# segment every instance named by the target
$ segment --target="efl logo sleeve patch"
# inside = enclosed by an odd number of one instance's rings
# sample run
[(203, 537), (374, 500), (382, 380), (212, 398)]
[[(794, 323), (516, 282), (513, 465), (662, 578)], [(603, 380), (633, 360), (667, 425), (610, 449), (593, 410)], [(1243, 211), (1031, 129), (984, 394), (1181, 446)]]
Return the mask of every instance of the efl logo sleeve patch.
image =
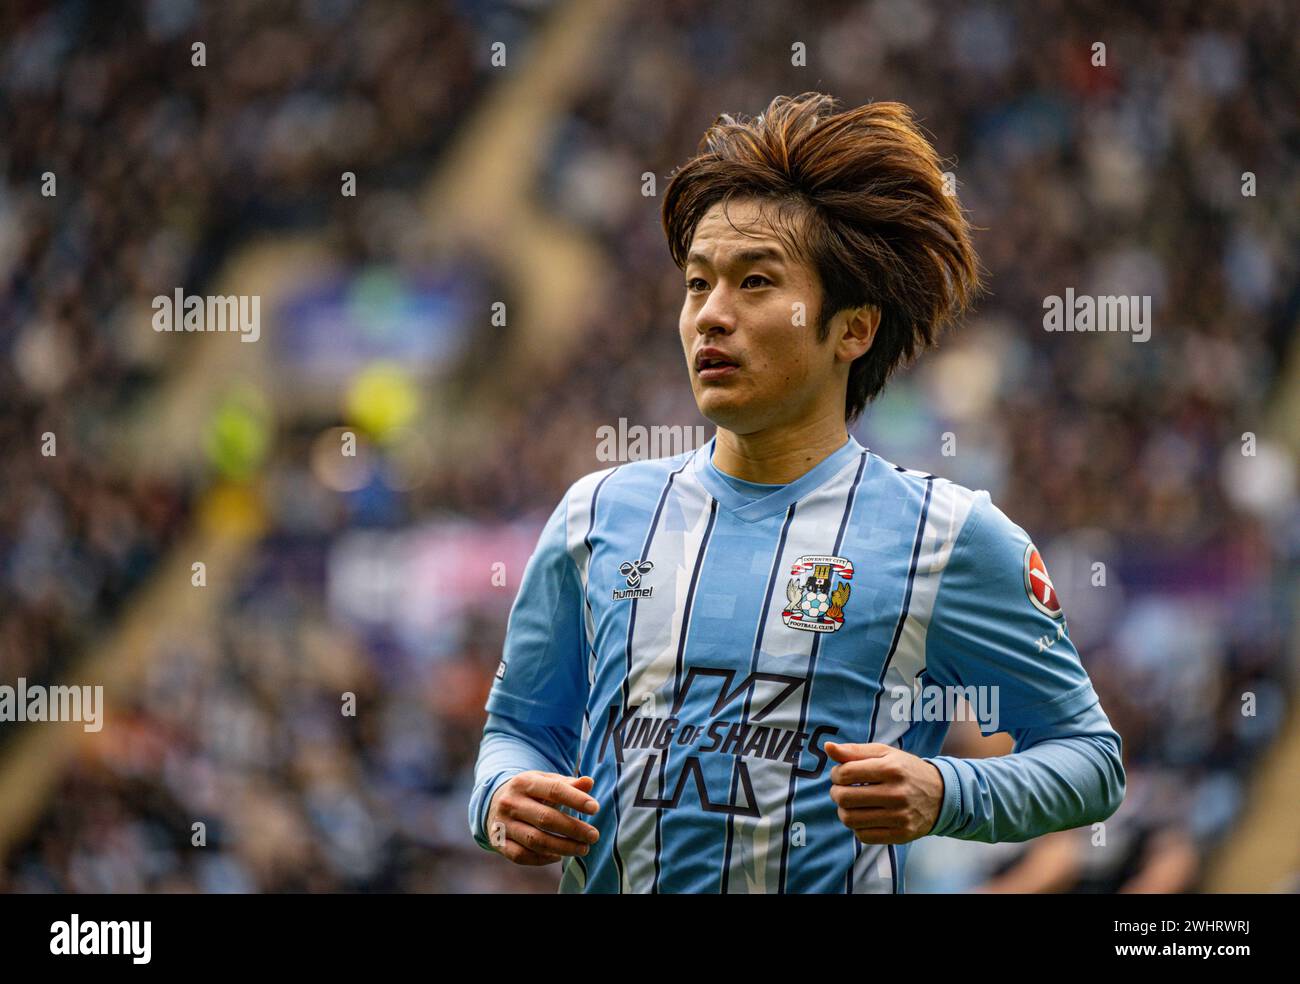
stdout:
[(1032, 542), (1027, 545), (1024, 557), (1024, 580), (1025, 588), (1030, 600), (1038, 610), (1051, 617), (1059, 619), (1063, 617), (1060, 600), (1040, 553)]

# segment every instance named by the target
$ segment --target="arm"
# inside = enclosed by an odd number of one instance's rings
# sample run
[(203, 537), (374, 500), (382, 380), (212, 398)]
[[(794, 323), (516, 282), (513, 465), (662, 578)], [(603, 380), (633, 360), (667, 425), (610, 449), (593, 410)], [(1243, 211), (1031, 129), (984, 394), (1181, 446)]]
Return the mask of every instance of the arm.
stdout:
[(1119, 736), (1112, 729), (1098, 702), (1070, 719), (1052, 727), (1015, 730), (1016, 749), (1013, 755), (973, 760), (941, 755), (926, 759), (938, 768), (944, 780), (943, 802), (932, 834), (986, 842), (1023, 841), (1054, 831), (1077, 827), (1109, 817), (1122, 802), (1125, 783)]
[[(578, 747), (578, 733), (588, 693), (583, 595), (575, 563), (568, 551), (567, 494), (549, 517), (526, 568), (508, 622), (503, 657), (486, 705), (489, 715), (480, 749), (468, 814), (470, 832), (481, 848), (496, 850), (489, 822), (499, 790), (517, 776), (528, 772), (504, 822), (512, 839), (559, 846), (545, 831), (585, 837), (587, 825), (548, 808), (555, 805), (582, 808), (588, 801), (589, 784), (572, 778)], [(507, 854), (518, 861), (520, 851), (512, 847)]]
[(475, 786), (470, 800), (469, 813), (471, 831), (476, 842), (485, 849), (494, 850), (488, 836), (486, 819), (493, 795), (509, 779), (522, 772), (532, 770), (547, 773), (571, 775), (574, 767), (579, 734), (561, 726), (533, 726), (507, 715), (489, 714), (475, 772)]
[(1121, 737), (1112, 729), (1074, 647), (1044, 569), (1036, 581), (1047, 586), (1048, 613), (1031, 600), (1026, 559), (1029, 538), (980, 492), (944, 571), (927, 637), (927, 667), (933, 679), (945, 686), (990, 688), (1000, 720), (980, 723), (985, 734), (1007, 729), (1016, 741), (1011, 756), (974, 760), (943, 756), (926, 758), (944, 778), (943, 802), (931, 834), (983, 841), (1019, 841), (1109, 818), (1123, 800), (1125, 786)]

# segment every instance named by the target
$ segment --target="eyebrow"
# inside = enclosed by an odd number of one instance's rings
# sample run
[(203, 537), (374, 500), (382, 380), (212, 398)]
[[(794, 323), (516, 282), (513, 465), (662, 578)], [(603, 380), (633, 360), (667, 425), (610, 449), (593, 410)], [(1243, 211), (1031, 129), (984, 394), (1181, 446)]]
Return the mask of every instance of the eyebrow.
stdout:
[[(752, 247), (737, 251), (732, 256), (732, 263), (751, 263), (765, 261), (784, 262), (784, 256), (781, 251), (771, 247)], [(696, 263), (707, 266), (711, 265), (710, 261), (707, 256), (697, 251), (691, 251), (687, 258), (687, 264)]]

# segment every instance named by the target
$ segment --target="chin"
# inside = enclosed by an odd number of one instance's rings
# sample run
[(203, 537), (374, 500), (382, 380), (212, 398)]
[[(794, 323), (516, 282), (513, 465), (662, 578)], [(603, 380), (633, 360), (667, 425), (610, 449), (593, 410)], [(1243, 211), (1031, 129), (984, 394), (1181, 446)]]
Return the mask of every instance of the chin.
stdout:
[(738, 433), (746, 433), (753, 429), (754, 410), (749, 401), (738, 399), (733, 394), (707, 390), (697, 395), (697, 406), (701, 414), (714, 425)]

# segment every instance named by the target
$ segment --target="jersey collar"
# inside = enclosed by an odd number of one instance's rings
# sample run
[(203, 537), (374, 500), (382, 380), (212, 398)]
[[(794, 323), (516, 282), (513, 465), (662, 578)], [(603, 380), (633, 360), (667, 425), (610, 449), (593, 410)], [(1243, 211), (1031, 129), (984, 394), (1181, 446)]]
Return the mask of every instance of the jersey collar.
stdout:
[(726, 482), (712, 461), (717, 439), (716, 435), (694, 454), (692, 468), (696, 477), (719, 504), (745, 522), (755, 522), (783, 512), (793, 503), (798, 501), (836, 475), (850, 462), (855, 460), (865, 449), (851, 434), (842, 446), (803, 475), (779, 489), (757, 499), (748, 499)]

